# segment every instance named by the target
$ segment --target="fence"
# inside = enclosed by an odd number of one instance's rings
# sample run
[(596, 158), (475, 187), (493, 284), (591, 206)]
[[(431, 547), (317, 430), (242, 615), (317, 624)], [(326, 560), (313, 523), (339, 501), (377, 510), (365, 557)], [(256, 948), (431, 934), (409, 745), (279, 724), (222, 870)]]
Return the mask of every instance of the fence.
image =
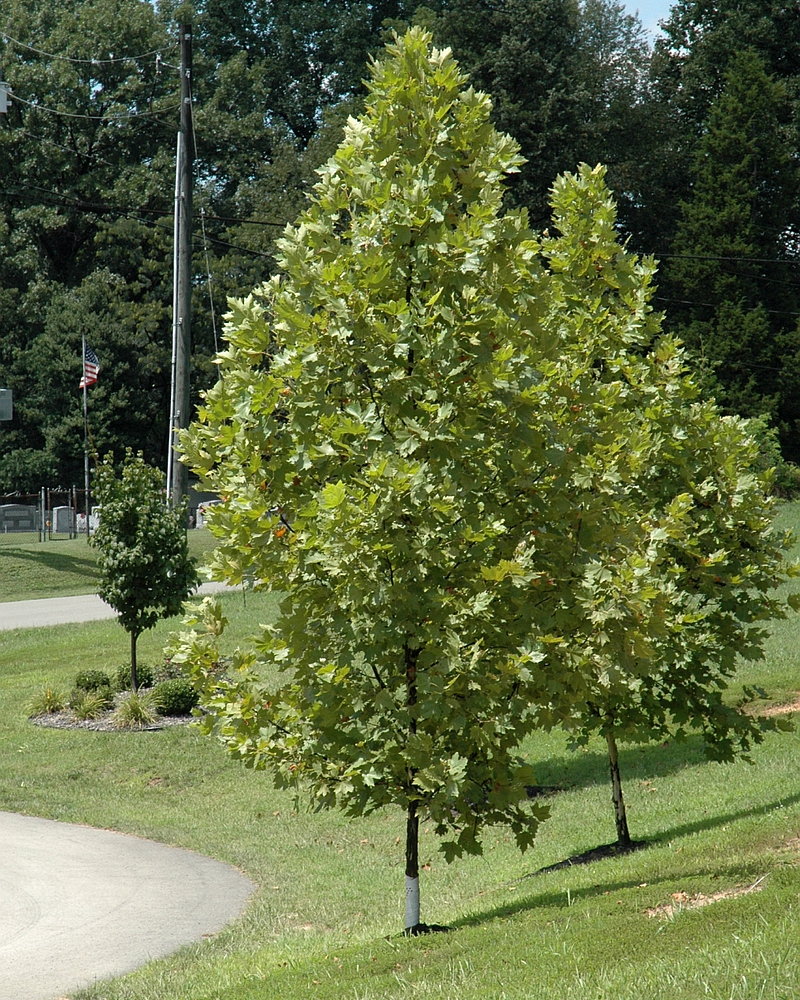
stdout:
[[(86, 533), (86, 504), (85, 491), (74, 488), (68, 489), (54, 489), (43, 488), (36, 494), (24, 494), (16, 493), (0, 497), (0, 536), (35, 536), (40, 542), (59, 538), (73, 538)], [(89, 528), (93, 531), (97, 525), (97, 515), (94, 507), (89, 516)]]
[[(67, 489), (50, 489), (43, 487), (37, 494), (0, 494), (0, 543), (5, 535), (17, 537), (23, 535), (32, 536), (41, 541), (86, 535), (86, 499), (85, 490), (74, 487)], [(188, 496), (188, 527), (203, 527), (206, 508), (220, 501), (217, 494), (198, 491), (190, 485)], [(89, 516), (89, 530), (92, 534), (98, 527), (100, 506), (92, 506)]]

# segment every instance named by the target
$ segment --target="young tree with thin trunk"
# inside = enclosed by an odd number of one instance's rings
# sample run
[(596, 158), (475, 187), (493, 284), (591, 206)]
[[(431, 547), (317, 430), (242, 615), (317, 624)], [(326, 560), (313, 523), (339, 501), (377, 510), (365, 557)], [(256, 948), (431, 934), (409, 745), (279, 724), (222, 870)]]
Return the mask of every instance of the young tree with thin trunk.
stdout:
[(186, 533), (186, 508), (171, 508), (166, 497), (162, 472), (146, 464), (141, 455), (135, 456), (128, 452), (121, 471), (116, 467), (110, 454), (96, 469), (93, 492), (101, 507), (100, 524), (90, 541), (98, 550), (99, 596), (117, 612), (119, 622), (130, 635), (131, 675), (132, 691), (137, 689), (137, 640), (142, 631), (150, 629), (161, 619), (179, 614), (198, 581), (193, 558), (189, 555)]
[[(545, 329), (550, 279), (539, 266), (540, 245), (527, 227), (525, 212), (503, 212), (503, 179), (520, 164), (516, 143), (491, 127), (489, 99), (469, 88), (448, 51), (431, 50), (429, 35), (414, 28), (372, 66), (366, 113), (350, 122), (336, 155), (323, 168), (309, 207), (281, 241), (283, 275), (231, 307), (219, 381), (183, 443), (191, 464), (223, 498), (210, 523), (219, 540), (216, 575), (234, 582), (246, 576), (286, 594), (279, 617), (232, 679), (220, 682), (188, 632), (173, 655), (191, 662), (206, 695), (207, 721), (236, 756), (288, 786), (303, 780), (319, 805), (338, 805), (354, 816), (395, 804), (406, 812), (407, 932), (420, 930), (418, 841), (420, 815), (431, 819), (448, 860), (463, 852), (479, 852), (482, 827), (507, 823), (521, 848), (530, 845), (545, 808), (527, 800), (532, 772), (517, 759), (516, 748), (530, 729), (533, 691), (563, 690), (549, 636), (558, 623), (558, 581), (567, 581), (571, 552), (563, 544), (521, 566), (515, 555), (537, 524), (551, 517), (551, 538), (563, 538), (571, 517), (572, 474), (585, 460), (570, 444), (583, 397), (592, 392), (592, 379), (561, 364), (559, 329)], [(586, 524), (600, 524), (604, 515), (603, 491), (583, 489)], [(205, 625), (213, 636), (222, 626), (210, 604)]]
[[(581, 666), (568, 696), (578, 712), (565, 724), (580, 745), (596, 732), (607, 743), (618, 845), (631, 847), (620, 774), (618, 742), (682, 739), (690, 732), (701, 732), (709, 758), (728, 762), (782, 724), (745, 714), (722, 700), (740, 658), (761, 659), (769, 620), (782, 617), (798, 600), (781, 598), (774, 588), (796, 570), (783, 559), (790, 538), (772, 525), (776, 500), (769, 496), (770, 475), (757, 473), (759, 449), (744, 420), (723, 416), (713, 400), (703, 399), (679, 342), (660, 335), (658, 319), (652, 312), (639, 324), (621, 292), (634, 277), (633, 259), (619, 244), (615, 228), (615, 210), (599, 170), (581, 169), (577, 177), (560, 177), (553, 191), (554, 221), (559, 234), (543, 244), (554, 279), (569, 295), (564, 302), (592, 304), (582, 312), (570, 305), (570, 338), (565, 347), (577, 369), (588, 363), (595, 373), (595, 390), (582, 412), (581, 448), (593, 441), (586, 474), (615, 476), (618, 489), (606, 491), (608, 533), (576, 525), (572, 584), (563, 590), (573, 618), (583, 623), (563, 636), (564, 645), (580, 648)], [(632, 629), (631, 614), (647, 627)], [(653, 262), (643, 264), (652, 276)]]
[[(503, 178), (519, 166), (517, 145), (492, 127), (488, 98), (468, 88), (449, 52), (430, 49), (428, 34), (413, 28), (373, 66), (365, 115), (350, 121), (338, 151), (322, 170), (310, 204), (280, 244), (282, 274), (244, 301), (232, 302), (218, 384), (208, 392), (198, 421), (181, 439), (190, 464), (223, 499), (211, 515), (217, 577), (283, 592), (279, 617), (220, 679), (215, 642), (225, 623), (212, 601), (173, 644), (172, 659), (188, 663), (204, 696), (204, 725), (243, 763), (268, 770), (279, 787), (306, 786), (318, 806), (338, 806), (355, 817), (392, 804), (406, 817), (406, 932), (420, 931), (418, 842), (420, 815), (431, 819), (446, 858), (478, 851), (483, 827), (505, 822), (524, 850), (546, 811), (526, 799), (532, 771), (517, 758), (517, 747), (534, 726), (577, 727), (604, 670), (633, 676), (639, 663), (661, 662), (672, 638), (692, 622), (693, 608), (659, 575), (646, 484), (656, 424), (646, 414), (681, 375), (676, 345), (658, 341), (658, 323), (648, 303), (653, 267), (621, 249), (602, 169), (585, 168), (558, 183), (555, 224), (561, 236), (535, 239), (524, 212), (503, 212)], [(678, 436), (674, 461), (685, 461)]]

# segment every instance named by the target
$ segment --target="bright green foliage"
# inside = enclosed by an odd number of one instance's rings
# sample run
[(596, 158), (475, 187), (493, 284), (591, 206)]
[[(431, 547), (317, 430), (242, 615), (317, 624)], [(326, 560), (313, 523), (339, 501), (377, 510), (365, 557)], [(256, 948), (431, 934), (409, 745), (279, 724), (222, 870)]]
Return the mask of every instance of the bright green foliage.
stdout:
[[(344, 142), (323, 171), (311, 205), (281, 244), (286, 275), (232, 308), (220, 383), (207, 395), (207, 410), (184, 442), (192, 461), (226, 500), (214, 513), (213, 531), (222, 539), (216, 570), (233, 581), (247, 576), (288, 593), (279, 623), (259, 640), (259, 656), (276, 665), (291, 664), (291, 676), (268, 695), (246, 674), (211, 704), (227, 718), (221, 732), (232, 749), (257, 767), (269, 765), (280, 782), (307, 779), (319, 804), (339, 803), (356, 815), (390, 802), (425, 805), (452, 852), (477, 849), (482, 823), (508, 820), (522, 847), (531, 842), (536, 825), (525, 803), (528, 774), (512, 752), (524, 729), (526, 659), (509, 633), (484, 570), (513, 557), (524, 515), (512, 506), (546, 461), (546, 434), (532, 427), (539, 394), (527, 351), (540, 307), (534, 294), (536, 248), (520, 214), (501, 214), (501, 178), (519, 164), (515, 143), (491, 128), (488, 99), (470, 90), (447, 52), (429, 52), (427, 35), (414, 29), (373, 68), (367, 113), (349, 124)], [(535, 349), (540, 363), (556, 350), (555, 337)]]
[[(617, 239), (616, 212), (599, 168), (561, 179), (555, 187), (555, 238), (535, 240), (522, 213), (502, 211), (502, 180), (519, 162), (515, 143), (491, 128), (487, 98), (468, 89), (449, 54), (428, 49), (428, 37), (417, 28), (387, 48), (386, 59), (373, 66), (368, 107), (324, 169), (309, 208), (281, 242), (283, 274), (231, 309), (219, 381), (183, 443), (192, 465), (224, 499), (212, 515), (218, 577), (285, 591), (280, 617), (236, 663), (231, 678), (219, 680), (216, 638), (225, 625), (213, 601), (193, 617), (171, 656), (191, 663), (211, 714), (206, 719), (234, 755), (288, 785), (304, 779), (319, 805), (338, 804), (355, 816), (390, 802), (429, 811), (447, 854), (478, 850), (482, 824), (506, 821), (524, 848), (537, 826), (523, 807), (529, 772), (514, 759), (514, 748), (533, 725), (582, 727), (601, 696), (630, 700), (646, 678), (684, 669), (677, 682), (696, 699), (683, 723), (706, 726), (722, 753), (732, 720), (718, 723), (715, 656), (739, 638), (758, 645), (757, 623), (777, 609), (765, 592), (781, 575), (781, 538), (771, 539), (760, 484), (746, 472), (751, 449), (741, 425), (698, 401), (675, 342), (663, 339), (648, 302), (654, 265), (624, 252)], [(654, 714), (674, 710), (667, 682)]]
[(145, 463), (142, 457), (128, 454), (121, 470), (115, 468), (110, 455), (97, 467), (94, 489), (102, 509), (99, 527), (91, 542), (98, 549), (99, 595), (118, 612), (119, 622), (131, 635), (131, 687), (136, 690), (136, 640), (142, 631), (153, 627), (159, 619), (178, 614), (197, 583), (197, 574), (186, 544), (186, 508), (173, 509), (166, 503), (162, 474)]
[[(654, 339), (659, 329), (653, 318), (637, 332), (621, 290), (632, 277), (631, 258), (620, 252), (613, 226), (615, 210), (596, 173), (582, 170), (578, 177), (559, 179), (554, 190), (555, 219), (560, 236), (544, 244), (554, 276), (565, 291), (576, 371), (588, 360), (595, 374), (594, 393), (581, 415), (583, 423), (575, 448), (586, 452), (586, 466), (573, 482), (617, 479), (617, 489), (602, 487), (607, 506), (604, 526), (586, 523), (576, 490), (576, 523), (569, 543), (573, 554), (572, 577), (560, 591), (561, 612), (572, 625), (562, 638), (580, 667), (568, 676), (574, 693), (583, 688), (576, 717), (567, 724), (581, 744), (596, 730), (608, 739), (613, 759), (616, 739), (650, 741), (702, 730), (708, 756), (723, 761), (751, 748), (775, 722), (751, 717), (724, 703), (722, 696), (739, 658), (761, 659), (769, 620), (785, 616), (787, 606), (773, 590), (794, 568), (783, 561), (789, 537), (772, 529), (774, 502), (767, 497), (770, 475), (756, 472), (760, 451), (744, 420), (722, 417), (714, 403), (704, 399), (686, 371), (686, 359), (680, 345), (670, 338)], [(543, 696), (540, 718), (548, 725), (550, 708)]]
[[(582, 619), (580, 647), (588, 652), (598, 692), (615, 690), (621, 717), (640, 699), (631, 733), (657, 739), (678, 725), (703, 728), (716, 758), (730, 759), (735, 741), (745, 750), (760, 731), (756, 723), (721, 705), (719, 691), (734, 669), (736, 657), (759, 658), (765, 636), (764, 621), (785, 615), (786, 605), (772, 591), (793, 570), (782, 558), (790, 538), (771, 528), (775, 502), (766, 495), (770, 475), (756, 473), (758, 447), (741, 418), (722, 417), (714, 403), (701, 398), (697, 385), (687, 373), (682, 347), (670, 337), (651, 341), (658, 328), (651, 313), (649, 325), (636, 331), (619, 286), (630, 273), (631, 258), (620, 251), (613, 229), (614, 208), (596, 173), (583, 170), (578, 178), (560, 178), (554, 190), (555, 219), (561, 236), (544, 244), (551, 266), (564, 290), (574, 337), (566, 349), (575, 352), (575, 368), (588, 359), (595, 373), (592, 401), (583, 411), (575, 448), (587, 451), (585, 469), (574, 478), (575, 484), (617, 476), (618, 489), (604, 488), (607, 530), (589, 529), (576, 503), (571, 615)], [(634, 618), (647, 619), (646, 630), (631, 621), (619, 632), (620, 616), (627, 605)]]

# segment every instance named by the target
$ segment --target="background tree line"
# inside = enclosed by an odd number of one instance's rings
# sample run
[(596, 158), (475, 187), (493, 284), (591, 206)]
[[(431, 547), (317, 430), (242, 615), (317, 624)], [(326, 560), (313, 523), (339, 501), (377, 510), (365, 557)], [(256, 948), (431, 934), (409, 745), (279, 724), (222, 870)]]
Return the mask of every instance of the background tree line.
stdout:
[[(800, 9), (772, 0), (678, 0), (652, 50), (638, 21), (612, 0), (381, 0), (271, 0), (198, 0), (193, 10), (196, 161), (193, 379), (197, 393), (214, 381), (218, 320), (228, 294), (242, 295), (275, 272), (274, 240), (298, 213), (319, 167), (337, 146), (345, 119), (362, 108), (364, 64), (394, 30), (416, 22), (432, 31), (437, 44), (450, 46), (475, 85), (492, 95), (495, 125), (516, 138), (527, 161), (509, 188), (509, 203), (528, 207), (533, 226), (546, 227), (548, 193), (557, 175), (583, 161), (608, 165), (607, 181), (619, 205), (619, 228), (634, 250), (660, 259), (658, 306), (692, 351), (706, 387), (728, 411), (768, 418), (788, 459), (797, 460), (800, 387), (800, 197), (798, 193)], [(15, 390), (15, 420), (0, 426), (0, 491), (81, 480), (82, 412), (79, 389), (81, 333), (99, 354), (102, 375), (91, 391), (92, 435), (98, 453), (141, 449), (150, 462), (163, 465), (167, 442), (172, 266), (172, 198), (179, 94), (177, 22), (187, 14), (171, 2), (95, 0), (66, 4), (53, 0), (0, 0), (3, 78), (14, 88), (8, 115), (0, 116), (0, 315), (0, 383)]]

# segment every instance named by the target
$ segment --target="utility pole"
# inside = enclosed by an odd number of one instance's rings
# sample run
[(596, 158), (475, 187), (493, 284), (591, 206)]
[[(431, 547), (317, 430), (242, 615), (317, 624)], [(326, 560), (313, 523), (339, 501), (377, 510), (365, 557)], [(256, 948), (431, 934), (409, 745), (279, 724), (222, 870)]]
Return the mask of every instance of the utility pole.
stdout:
[(176, 206), (177, 218), (176, 224), (175, 273), (173, 356), (174, 385), (170, 442), (172, 453), (169, 464), (172, 474), (168, 476), (168, 487), (173, 506), (178, 506), (188, 491), (188, 472), (186, 466), (177, 459), (174, 450), (178, 442), (178, 430), (188, 428), (190, 412), (191, 308), (192, 282), (192, 220), (194, 133), (192, 118), (192, 25), (182, 24), (180, 28), (180, 42), (181, 122), (177, 173), (178, 177)]

